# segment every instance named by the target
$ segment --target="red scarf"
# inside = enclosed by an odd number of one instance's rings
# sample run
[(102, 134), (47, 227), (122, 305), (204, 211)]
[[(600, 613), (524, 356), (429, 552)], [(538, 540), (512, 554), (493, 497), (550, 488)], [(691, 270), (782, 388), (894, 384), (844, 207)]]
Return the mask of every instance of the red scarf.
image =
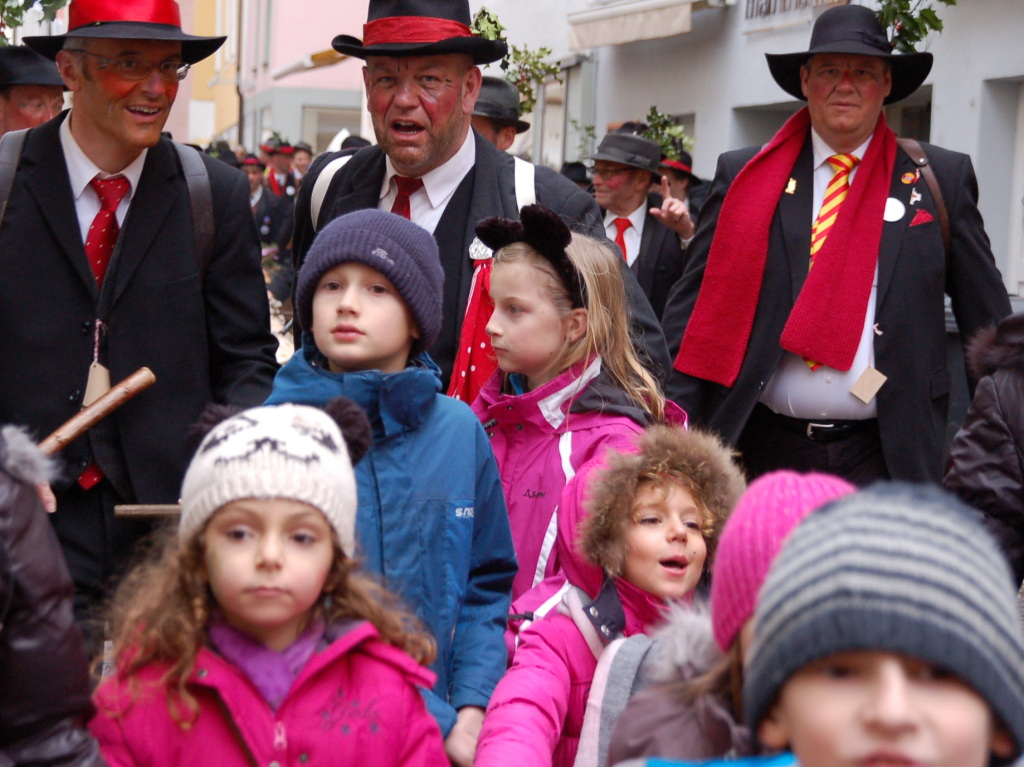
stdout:
[[(727, 386), (735, 384), (747, 348), (763, 279), (771, 224), (779, 200), (805, 142), (810, 123), (806, 106), (789, 119), (773, 138), (735, 177), (722, 205), (701, 288), (673, 367), (680, 372)], [(877, 261), (885, 205), (895, 160), (896, 140), (881, 114), (870, 144), (850, 190), (789, 315), (780, 343), (784, 349), (842, 371), (850, 369), (860, 340)]]

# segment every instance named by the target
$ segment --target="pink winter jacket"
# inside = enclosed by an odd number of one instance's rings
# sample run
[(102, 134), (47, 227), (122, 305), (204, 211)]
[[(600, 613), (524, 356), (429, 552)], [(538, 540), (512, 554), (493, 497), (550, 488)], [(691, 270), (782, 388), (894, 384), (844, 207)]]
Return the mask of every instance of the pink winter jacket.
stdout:
[[(309, 660), (275, 713), (241, 671), (208, 648), (201, 650), (188, 687), (199, 703), (199, 715), (189, 729), (183, 729), (170, 716), (165, 690), (157, 682), (167, 667), (153, 663), (133, 678), (114, 676), (104, 681), (94, 695), (98, 713), (89, 724), (110, 767), (182, 767), (186, 765), (307, 767), (311, 765), (350, 764), (371, 767), (407, 766), (448, 767), (438, 726), (428, 713), (418, 687), (430, 688), (434, 675), (399, 650), (380, 641), (376, 629), (365, 621), (334, 628), (349, 629)], [(138, 698), (132, 703), (132, 684), (138, 684)]]
[[(589, 693), (597, 665), (597, 659), (571, 617), (558, 612), (536, 622), (522, 632), (513, 665), (496, 688), (486, 712), (473, 767), (505, 767), (509, 764), (536, 767), (572, 767), (575, 761)], [(615, 588), (624, 609), (626, 621), (625, 636), (644, 633), (661, 619), (666, 605), (663, 601), (620, 579), (616, 579)]]
[(589, 462), (602, 460), (607, 448), (628, 451), (646, 423), (646, 414), (601, 377), (601, 359), (595, 356), (588, 365), (580, 363), (538, 389), (519, 395), (501, 394), (502, 374), (500, 370), (487, 383), (472, 406), (489, 436), (497, 461), (507, 504), (513, 543), (519, 565), (512, 591), (513, 600), (560, 569), (554, 547), (556, 529), (555, 512), (563, 488)]

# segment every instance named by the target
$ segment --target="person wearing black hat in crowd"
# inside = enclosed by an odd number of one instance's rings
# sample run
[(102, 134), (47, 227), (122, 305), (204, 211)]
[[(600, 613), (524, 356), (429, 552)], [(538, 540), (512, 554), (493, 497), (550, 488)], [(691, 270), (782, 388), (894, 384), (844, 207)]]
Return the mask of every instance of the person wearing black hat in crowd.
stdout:
[[(923, 143), (918, 149), (898, 140), (887, 126), (882, 108), (915, 92), (931, 70), (931, 53), (894, 54), (876, 13), (861, 5), (842, 5), (823, 12), (813, 26), (809, 51), (767, 56), (771, 75), (788, 94), (807, 101), (766, 146), (722, 154), (690, 251), (688, 269), (672, 292), (663, 318), (667, 336), (680, 345), (667, 391), (699, 424), (715, 429), (739, 448), (753, 476), (779, 468), (829, 471), (858, 484), (885, 477), (939, 483), (950, 386), (943, 294), (947, 292), (963, 339), (1009, 314), (1010, 306), (977, 206), (977, 184), (970, 157)], [(927, 174), (934, 172), (944, 205), (935, 200)], [(926, 156), (928, 168), (914, 163)]]
[(524, 132), (530, 128), (530, 123), (520, 119), (520, 104), (519, 93), (515, 86), (503, 79), (483, 75), (480, 93), (471, 115), (471, 123), (476, 132), (488, 140), (500, 150), (505, 151), (511, 147), (516, 135)]
[(272, 139), (260, 148), (266, 150), (270, 158), (266, 180), (268, 192), (279, 198), (286, 198), (293, 201), (299, 185), (299, 176), (293, 171), (293, 163), (294, 149), (290, 143), (284, 140), (276, 140)]
[[(668, 190), (668, 180), (663, 180), (660, 167), (661, 149), (659, 145), (641, 136), (617, 131), (606, 135), (590, 159), (594, 161), (593, 180), (596, 201), (604, 213), (604, 225), (607, 236), (616, 244), (658, 317), (662, 314), (671, 287), (682, 274), (685, 262), (684, 247), (680, 238), (693, 234), (684, 202), (663, 197)], [(673, 215), (680, 218), (685, 214), (688, 226), (681, 231), (671, 228), (663, 222), (662, 211), (666, 204), (678, 206)], [(649, 193), (652, 183), (660, 184), (661, 193)]]
[[(490, 216), (517, 217), (519, 208), (530, 201), (550, 207), (583, 232), (604, 238), (600, 213), (592, 198), (551, 169), (516, 160), (471, 130), (470, 117), (480, 91), (482, 77), (478, 65), (498, 60), (508, 51), (505, 42), (484, 39), (472, 33), (468, 0), (371, 0), (362, 40), (343, 33), (333, 40), (334, 50), (367, 61), (363, 71), (369, 109), (378, 143), (353, 155), (344, 166), (337, 152), (321, 155), (313, 164), (297, 199), (293, 252), (298, 270), (318, 228), (345, 212), (368, 207), (399, 212), (433, 233), (439, 244), (445, 274), (443, 327), (429, 353), (441, 368), (444, 384), (449, 385), (458, 352), (464, 353), (458, 367), (466, 371), (476, 363), (476, 354), (494, 361), (484, 329), (489, 315), (488, 296), (469, 292), (475, 270), (488, 268), (488, 249), (475, 240), (475, 224)], [(670, 364), (659, 324), (634, 279), (627, 275), (633, 326), (641, 354), (662, 377)], [(327, 167), (327, 180), (318, 187), (319, 174)], [(471, 399), (473, 392), (458, 392)], [(474, 315), (467, 321), (467, 307)]]
[(293, 275), (291, 261), (290, 244), (293, 221), (292, 216), (293, 205), (289, 201), (276, 197), (268, 191), (264, 178), (264, 166), (256, 155), (248, 154), (242, 161), (241, 168), (249, 180), (251, 211), (259, 234), (266, 274), (270, 264), (268, 289), (275, 299), (283, 301), (290, 297)]
[(26, 47), (20, 46), (0, 47), (0, 137), (10, 131), (35, 127), (49, 120), (62, 110), (64, 85), (54, 63)]
[[(103, 594), (148, 524), (114, 517), (114, 505), (125, 503), (175, 503), (187, 461), (186, 430), (210, 401), (247, 406), (261, 403), (269, 392), (276, 367), (265, 288), (259, 266), (259, 244), (248, 206), (248, 186), (243, 174), (202, 153), (177, 148), (160, 135), (187, 68), (218, 50), (225, 38), (195, 37), (182, 32), (178, 4), (170, 0), (71, 0), (66, 35), (25, 38), (28, 45), (56, 64), (75, 101), (71, 110), (32, 130), (25, 139), (0, 232), (0, 329), (5, 340), (0, 355), (0, 422), (24, 424), (35, 436), (46, 436), (74, 415), (90, 400), (145, 365), (154, 371), (157, 383), (62, 450), (63, 476), (53, 484), (56, 511), (51, 517), (76, 586), (76, 615), (81, 621)], [(196, 237), (192, 198), (181, 162), (196, 164), (208, 181), (211, 231)], [(209, 246), (201, 256), (197, 244)]]
[(312, 161), (314, 153), (312, 148), (307, 142), (297, 142), (293, 148), (292, 166), (294, 174), (300, 181), (307, 171)]

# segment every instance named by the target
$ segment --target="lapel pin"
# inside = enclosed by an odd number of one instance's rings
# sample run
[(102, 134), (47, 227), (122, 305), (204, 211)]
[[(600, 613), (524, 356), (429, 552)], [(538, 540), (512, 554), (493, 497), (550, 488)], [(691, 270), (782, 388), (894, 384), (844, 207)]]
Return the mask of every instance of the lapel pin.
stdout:
[(785, 194), (795, 194), (797, 184), (796, 179), (791, 177), (788, 180), (785, 190)]
[(921, 201), (922, 197), (915, 187), (912, 191), (909, 202), (910, 205), (914, 205)]

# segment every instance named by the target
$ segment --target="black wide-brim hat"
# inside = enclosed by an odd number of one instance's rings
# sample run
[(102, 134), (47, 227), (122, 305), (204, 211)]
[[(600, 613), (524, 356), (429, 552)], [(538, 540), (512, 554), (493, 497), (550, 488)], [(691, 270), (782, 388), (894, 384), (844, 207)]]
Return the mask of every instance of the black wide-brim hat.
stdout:
[(468, 0), (370, 0), (367, 23), (363, 26), (363, 40), (342, 34), (335, 37), (331, 45), (337, 52), (364, 59), (369, 56), (412, 56), (437, 55), (457, 53), (471, 56), (475, 64), (491, 63), (506, 56), (508, 46), (502, 41), (485, 39), (473, 34), (470, 28), (471, 21)]
[(684, 150), (679, 150), (679, 155), (678, 159), (671, 159), (664, 156), (660, 163), (660, 167), (665, 168), (670, 168), (687, 176), (690, 180), (691, 188), (698, 186), (704, 183), (703, 179), (695, 175), (692, 170), (692, 156)]
[(72, 0), (68, 6), (69, 16), (68, 33), (61, 35), (25, 37), (24, 44), (53, 61), (68, 39), (126, 39), (172, 41), (181, 42), (183, 62), (193, 65), (213, 54), (226, 40), (226, 36), (202, 37), (185, 34), (181, 29), (180, 10), (176, 0)]
[(520, 119), (520, 101), (518, 89), (506, 80), (485, 75), (482, 79), (481, 90), (472, 114), (484, 117), (514, 126), (517, 134), (524, 132), (530, 128), (530, 123)]
[(930, 72), (933, 60), (931, 53), (894, 54), (885, 32), (875, 12), (864, 6), (844, 5), (829, 9), (820, 15), (813, 26), (809, 49), (805, 52), (786, 54), (766, 54), (769, 68), (774, 79), (786, 92), (800, 100), (806, 100), (801, 88), (800, 69), (815, 54), (840, 53), (873, 56), (884, 59), (891, 67), (892, 89), (884, 104), (894, 103), (910, 95), (919, 88)]
[(24, 46), (0, 46), (0, 88), (15, 86), (53, 86), (65, 88), (63, 81), (53, 62)]
[(659, 167), (661, 159), (661, 147), (654, 142), (637, 135), (622, 133), (609, 133), (601, 141), (596, 151), (590, 155), (590, 159), (614, 162), (647, 171), (658, 177), (662, 176)]

